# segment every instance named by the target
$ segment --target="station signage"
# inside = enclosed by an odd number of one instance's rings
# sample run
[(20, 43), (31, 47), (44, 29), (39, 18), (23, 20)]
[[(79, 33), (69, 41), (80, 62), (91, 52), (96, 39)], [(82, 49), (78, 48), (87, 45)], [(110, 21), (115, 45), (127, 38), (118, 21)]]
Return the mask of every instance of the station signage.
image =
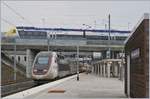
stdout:
[(138, 48), (134, 50), (131, 52), (131, 59), (134, 59), (139, 57), (140, 55), (140, 49)]

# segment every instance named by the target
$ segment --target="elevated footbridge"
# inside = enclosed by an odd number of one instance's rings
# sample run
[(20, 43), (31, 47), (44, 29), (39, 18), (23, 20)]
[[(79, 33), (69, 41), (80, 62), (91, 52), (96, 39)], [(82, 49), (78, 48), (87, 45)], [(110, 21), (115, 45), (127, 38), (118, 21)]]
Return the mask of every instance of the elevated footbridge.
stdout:
[(3, 42), (2, 40), (2, 50), (13, 50), (15, 45), (16, 45), (17, 50), (36, 49), (34, 50), (47, 50), (49, 45), (49, 48), (52, 50), (58, 50), (70, 52), (71, 51), (76, 51), (77, 48), (75, 47), (79, 46), (79, 50), (85, 52), (98, 52), (103, 50), (107, 50), (110, 46), (111, 50), (118, 51), (118, 50), (120, 51), (124, 48), (124, 44), (123, 41), (118, 41), (112, 40), (111, 42), (104, 40), (95, 40), (79, 39), (57, 39), (53, 40), (49, 39), (51, 40), (43, 39), (20, 39), (18, 38), (13, 41), (9, 42)]
[[(79, 50), (85, 52), (98, 52), (104, 50), (108, 50), (106, 49), (111, 48), (111, 50), (115, 50), (119, 51), (123, 49), (124, 45), (124, 41), (128, 36), (130, 32), (130, 31), (111, 30), (104, 30), (86, 29), (75, 29), (57, 28), (47, 28), (29, 27), (23, 27), (17, 26), (16, 29), (16, 35), (18, 35), (18, 37), (9, 41), (9, 39), (2, 39), (2, 50), (13, 50), (14, 47), (12, 46), (16, 45), (17, 50), (35, 49), (36, 50), (47, 50), (49, 45), (50, 50), (59, 50), (68, 52), (72, 51), (76, 51), (77, 48), (75, 47), (79, 46)], [(111, 33), (110, 38), (110, 40), (108, 39), (109, 33), (110, 32)]]

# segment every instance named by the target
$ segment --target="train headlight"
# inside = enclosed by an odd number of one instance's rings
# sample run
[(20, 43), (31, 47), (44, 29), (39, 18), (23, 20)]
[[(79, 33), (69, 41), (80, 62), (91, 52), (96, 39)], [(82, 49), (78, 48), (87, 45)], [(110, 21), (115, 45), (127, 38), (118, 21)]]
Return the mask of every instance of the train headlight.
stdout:
[(37, 69), (32, 70), (35, 72), (37, 72)]
[(47, 69), (44, 69), (43, 72), (47, 72)]

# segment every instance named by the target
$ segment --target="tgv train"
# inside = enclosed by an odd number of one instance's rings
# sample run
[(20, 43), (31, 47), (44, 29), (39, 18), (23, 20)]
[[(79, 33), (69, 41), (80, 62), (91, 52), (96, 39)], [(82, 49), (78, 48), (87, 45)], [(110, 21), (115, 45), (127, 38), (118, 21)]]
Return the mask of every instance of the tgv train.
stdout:
[(69, 75), (74, 74), (77, 72), (77, 66), (72, 62), (68, 60), (70, 59), (65, 58), (61, 55), (59, 55), (55, 52), (45, 52), (43, 51), (37, 54), (33, 63), (32, 70), (32, 76), (33, 80), (37, 81), (50, 80), (57, 78), (62, 77)]

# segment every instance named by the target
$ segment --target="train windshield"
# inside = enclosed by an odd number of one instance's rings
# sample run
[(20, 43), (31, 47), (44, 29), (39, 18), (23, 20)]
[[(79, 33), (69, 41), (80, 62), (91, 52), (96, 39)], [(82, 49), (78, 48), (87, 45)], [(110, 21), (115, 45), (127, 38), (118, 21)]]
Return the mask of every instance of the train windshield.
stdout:
[(43, 65), (48, 64), (48, 61), (49, 57), (45, 57), (47, 56), (43, 57), (45, 56), (41, 57), (38, 58), (36, 63), (39, 64)]

